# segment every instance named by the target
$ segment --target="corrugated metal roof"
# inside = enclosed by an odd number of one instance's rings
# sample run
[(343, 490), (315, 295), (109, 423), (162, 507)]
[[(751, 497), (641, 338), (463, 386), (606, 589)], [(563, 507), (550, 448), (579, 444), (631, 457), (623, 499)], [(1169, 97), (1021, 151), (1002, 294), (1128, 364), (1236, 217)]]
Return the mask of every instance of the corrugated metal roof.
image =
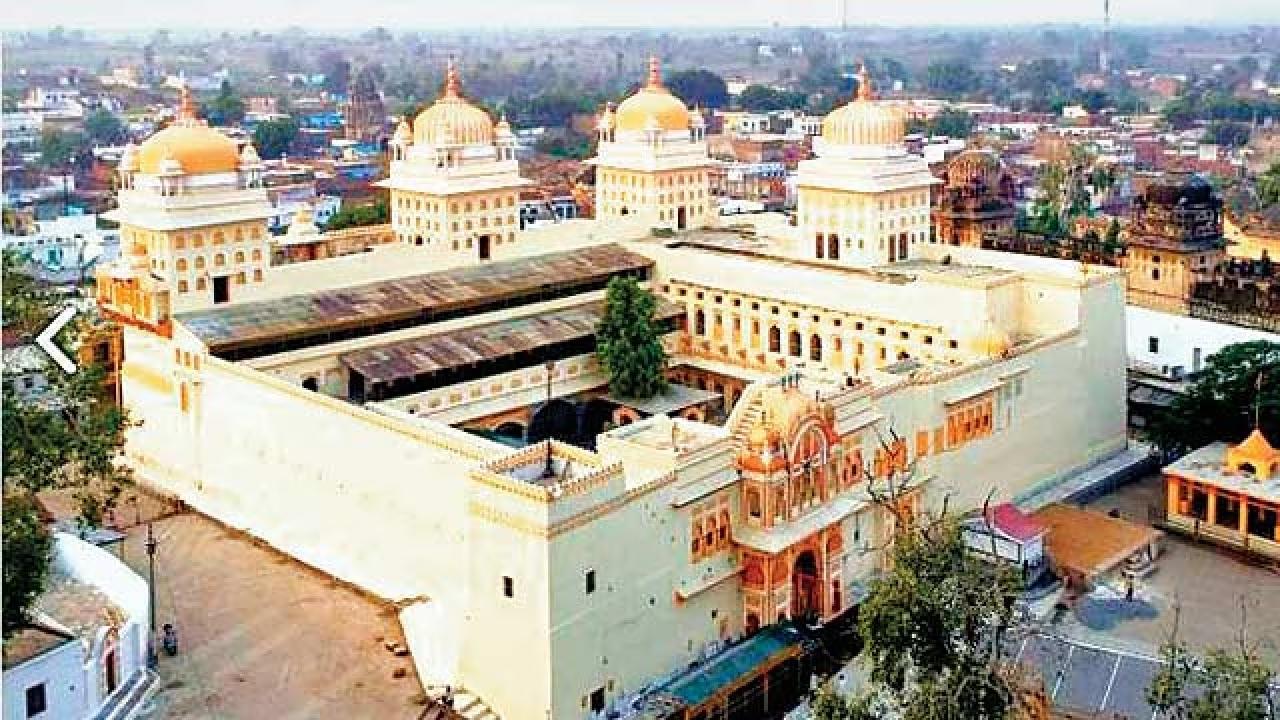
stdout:
[[(593, 336), (603, 312), (604, 301), (593, 301), (565, 309), (465, 328), (361, 350), (341, 355), (339, 359), (346, 367), (359, 373), (372, 383), (385, 383), (509, 356), (548, 345)], [(671, 302), (660, 299), (654, 317), (661, 320), (683, 315), (685, 309)]]
[(216, 352), (249, 345), (271, 343), (302, 336), (317, 335), (421, 317), (428, 323), (432, 313), (462, 309), (536, 292), (540, 287), (581, 283), (652, 265), (652, 260), (612, 244), (558, 253), (436, 272), (349, 287), (290, 296), (272, 300), (229, 305), (180, 314), (175, 318)]

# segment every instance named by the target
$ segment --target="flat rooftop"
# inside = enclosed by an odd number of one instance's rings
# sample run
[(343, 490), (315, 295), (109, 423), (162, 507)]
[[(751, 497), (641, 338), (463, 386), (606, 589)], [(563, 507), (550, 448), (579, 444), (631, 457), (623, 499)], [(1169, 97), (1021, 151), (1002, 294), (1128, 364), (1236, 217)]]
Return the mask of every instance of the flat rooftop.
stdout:
[[(593, 337), (604, 311), (604, 301), (593, 301), (569, 308), (464, 328), (375, 347), (340, 355), (338, 360), (349, 369), (358, 372), (370, 383), (389, 383), (402, 379), (432, 374), (533, 351), (544, 347)], [(654, 318), (661, 321), (683, 316), (685, 310), (671, 301), (659, 299)]]
[(614, 243), (552, 254), (434, 272), (344, 288), (298, 294), (270, 300), (222, 306), (176, 315), (176, 319), (217, 354), (256, 349), (262, 354), (385, 332), (506, 306), (538, 301), (542, 295), (601, 285), (613, 275), (650, 268), (653, 262)]

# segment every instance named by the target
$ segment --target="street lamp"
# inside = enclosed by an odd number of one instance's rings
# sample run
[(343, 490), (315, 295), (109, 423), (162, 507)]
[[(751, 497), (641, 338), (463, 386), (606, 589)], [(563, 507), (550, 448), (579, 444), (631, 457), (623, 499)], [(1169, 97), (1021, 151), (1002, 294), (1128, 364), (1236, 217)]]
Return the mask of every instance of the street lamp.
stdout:
[(154, 670), (158, 664), (158, 656), (155, 649), (156, 619), (155, 558), (158, 545), (154, 535), (152, 522), (148, 522), (147, 529), (147, 537), (145, 545), (148, 557), (148, 567), (149, 571), (148, 582), (150, 598), (149, 605), (149, 621), (150, 629), (148, 647), (148, 666)]
[[(545, 466), (542, 475), (542, 479), (551, 479), (555, 477), (553, 462), (553, 451), (552, 436), (549, 430), (546, 442), (546, 451)], [(553, 374), (555, 367), (555, 360), (549, 360), (545, 363), (546, 375), (546, 401), (543, 408), (549, 412), (550, 403), (552, 399), (552, 388)], [(551, 419), (549, 413), (547, 417), (547, 422), (550, 423)]]

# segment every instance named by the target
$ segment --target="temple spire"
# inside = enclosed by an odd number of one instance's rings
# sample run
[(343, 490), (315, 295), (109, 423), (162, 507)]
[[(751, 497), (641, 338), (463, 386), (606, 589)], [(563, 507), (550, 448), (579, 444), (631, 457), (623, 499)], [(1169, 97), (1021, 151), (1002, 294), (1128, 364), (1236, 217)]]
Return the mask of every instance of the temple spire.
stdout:
[(663, 88), (661, 72), (661, 64), (659, 58), (655, 55), (651, 55), (649, 59), (647, 83), (647, 87), (656, 89)]
[(875, 96), (873, 92), (871, 80), (864, 61), (860, 63), (859, 69), (857, 75), (858, 85), (856, 99), (866, 101), (873, 100)]
[(196, 121), (196, 116), (193, 98), (188, 84), (184, 81), (180, 89), (180, 101), (177, 116), (178, 121)]
[(445, 97), (460, 97), (461, 93), (461, 85), (456, 63), (451, 56), (447, 65), (445, 85), (443, 93)]

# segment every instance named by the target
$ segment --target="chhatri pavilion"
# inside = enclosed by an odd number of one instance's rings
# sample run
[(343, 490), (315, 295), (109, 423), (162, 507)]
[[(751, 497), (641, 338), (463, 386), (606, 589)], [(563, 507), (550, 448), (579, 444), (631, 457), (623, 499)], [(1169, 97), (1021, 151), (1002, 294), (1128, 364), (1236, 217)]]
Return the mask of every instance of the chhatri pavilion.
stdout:
[[(422, 683), (454, 686), (466, 716), (534, 720), (600, 717), (759, 717), (789, 706), (807, 688), (808, 652), (795, 627), (834, 628), (848, 622), (884, 563), (895, 520), (868, 492), (894, 478), (902, 513), (978, 509), (987, 497), (1029, 509), (1074, 475), (1125, 449), (1124, 279), (1118, 270), (930, 242), (932, 178), (924, 161), (905, 151), (903, 107), (877, 97), (865, 73), (857, 96), (827, 117), (814, 159), (800, 165), (796, 223), (771, 213), (721, 220), (711, 209), (705, 123), (668, 90), (655, 59), (643, 87), (600, 115), (595, 218), (520, 228), (516, 198), (523, 185), (510, 126), (469, 101), (460, 69), (451, 65), (439, 100), (398, 127), (390, 144), (390, 228), (397, 241), (353, 255), (274, 265), (258, 157), (198, 121), (186, 97), (177, 122), (125, 154), (117, 219), (127, 248), (120, 261), (99, 271), (98, 303), (124, 325), (123, 402), (143, 423), (129, 432), (127, 455), (142, 482), (345, 582), (396, 604)], [(613, 277), (634, 277), (654, 293), (673, 389), (652, 399), (615, 397), (593, 352), (605, 287)]]

